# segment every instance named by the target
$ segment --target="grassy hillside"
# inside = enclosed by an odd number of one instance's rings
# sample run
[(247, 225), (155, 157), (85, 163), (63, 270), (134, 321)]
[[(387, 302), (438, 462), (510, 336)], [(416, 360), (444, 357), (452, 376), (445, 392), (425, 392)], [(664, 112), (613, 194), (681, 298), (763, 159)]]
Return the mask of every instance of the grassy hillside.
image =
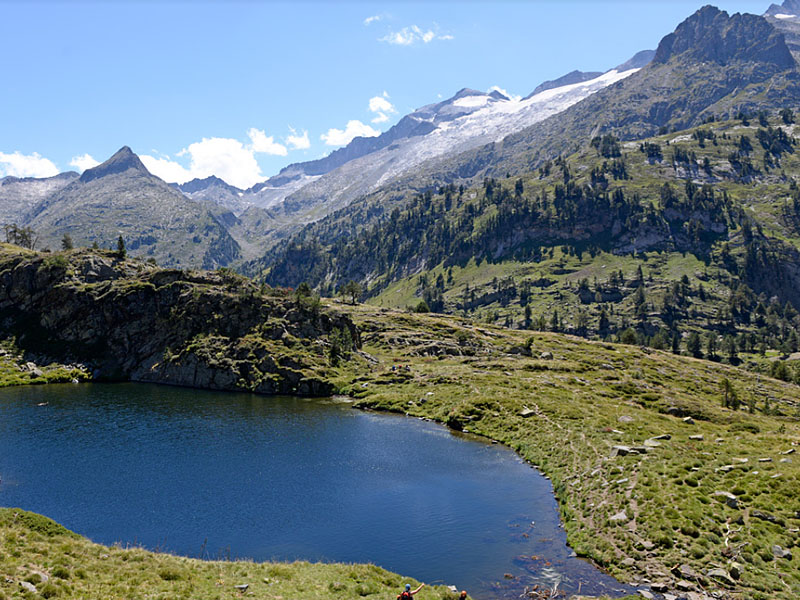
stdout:
[[(358, 398), (359, 407), (402, 412), (439, 421), (507, 443), (552, 479), (571, 547), (626, 581), (664, 583), (669, 589), (680, 589), (679, 581), (694, 578), (687, 587), (723, 593), (738, 598), (795, 598), (800, 592), (800, 557), (796, 549), (800, 536), (800, 500), (795, 493), (800, 480), (796, 451), (800, 441), (800, 389), (791, 384), (753, 376), (743, 370), (648, 349), (586, 341), (558, 334), (516, 332), (443, 316), (419, 315), (359, 307), (351, 313), (362, 334), (365, 351), (379, 360), (343, 389)], [(723, 406), (725, 387), (743, 401), (736, 410)], [(775, 547), (795, 548), (791, 559), (777, 558)], [(390, 369), (393, 364), (410, 365), (410, 371)], [(686, 564), (685, 573), (672, 569)]]
[[(733, 367), (638, 346), (587, 340), (559, 333), (508, 329), (462, 317), (413, 313), (369, 306), (321, 302), (301, 289), (290, 298), (281, 290), (262, 289), (228, 274), (174, 273), (93, 253), (75, 251), (64, 258), (74, 274), (54, 288), (60, 293), (91, 293), (95, 288), (80, 283), (81, 264), (107, 264), (117, 278), (103, 284), (103, 296), (77, 295), (84, 319), (96, 324), (105, 299), (136, 293), (140, 306), (149, 306), (149, 294), (173, 302), (160, 307), (172, 316), (167, 334), (189, 331), (202, 306), (218, 307), (210, 312), (224, 314), (227, 329), (180, 337), (182, 342), (157, 351), (159, 366), (150, 370), (149, 380), (175, 383), (176, 370), (203, 360), (215, 375), (209, 379), (183, 381), (201, 387), (216, 387), (228, 381), (233, 389), (254, 389), (247, 379), (230, 379), (230, 373), (253, 374), (256, 382), (268, 375), (258, 365), (278, 363), (281, 382), (305, 360), (321, 389), (352, 395), (358, 407), (401, 412), (486, 436), (509, 445), (551, 478), (571, 547), (622, 579), (647, 588), (650, 583), (670, 589), (714, 590), (733, 598), (795, 598), (800, 591), (800, 501), (796, 493), (800, 479), (796, 452), (800, 441), (800, 387)], [(42, 262), (49, 257), (7, 248), (6, 271), (0, 271), (7, 311), (9, 299), (20, 298), (20, 287), (9, 284), (8, 273), (51, 272)], [(125, 355), (138, 356), (152, 343), (152, 336), (130, 336)], [(120, 318), (106, 335), (114, 340), (133, 325)], [(52, 348), (61, 347), (57, 335), (71, 336), (70, 329), (50, 329)], [(21, 302), (30, 304), (36, 297), (24, 284)], [(40, 560), (55, 560), (65, 552), (56, 549)], [(188, 597), (192, 597), (194, 576), (185, 578)], [(344, 328), (352, 332), (349, 342), (343, 337)], [(314, 305), (318, 321), (310, 321)], [(79, 319), (72, 327), (84, 330)], [(1, 552), (13, 557), (13, 548)]]
[[(793, 363), (775, 363), (775, 357), (790, 358), (797, 349), (800, 244), (800, 193), (794, 181), (800, 174), (793, 112), (784, 112), (709, 122), (699, 127), (624, 144), (607, 135), (573, 154), (559, 158), (522, 177), (486, 181), (477, 189), (449, 186), (416, 197), (390, 213), (375, 217), (369, 206), (353, 206), (350, 225), (343, 225), (343, 217), (317, 226), (312, 236), (289, 245), (268, 271), (266, 280), (293, 285), (304, 280), (330, 293), (351, 279), (362, 283), (370, 302), (378, 306), (416, 307), (423, 298), (431, 310), (470, 316), (482, 321), (521, 328), (563, 331), (595, 339), (624, 340), (750, 366), (786, 379), (795, 378)], [(693, 333), (701, 337), (699, 350), (688, 345)]]

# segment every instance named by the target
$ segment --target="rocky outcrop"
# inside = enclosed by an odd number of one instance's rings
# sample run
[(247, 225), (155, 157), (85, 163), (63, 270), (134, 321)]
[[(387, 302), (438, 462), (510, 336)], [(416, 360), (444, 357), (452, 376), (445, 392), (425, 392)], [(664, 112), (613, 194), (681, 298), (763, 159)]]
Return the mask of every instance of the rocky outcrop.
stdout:
[(674, 32), (662, 39), (653, 60), (654, 63), (665, 63), (678, 56), (697, 62), (712, 61), (723, 65), (734, 61), (751, 62), (759, 62), (773, 65), (781, 70), (795, 67), (795, 62), (781, 34), (762, 17), (750, 14), (735, 14), (731, 16), (712, 6), (705, 6), (679, 25)]
[(54, 254), (36, 253), (5, 245), (0, 246), (0, 335), (15, 336), (20, 347), (64, 361), (90, 364), (95, 378), (130, 379), (226, 390), (244, 390), (270, 394), (326, 395), (332, 392), (330, 359), (331, 333), (341, 354), (360, 346), (359, 332), (348, 318), (319, 304), (318, 300), (256, 285), (227, 270), (209, 272), (160, 269), (146, 263), (121, 259), (113, 252), (76, 251)]

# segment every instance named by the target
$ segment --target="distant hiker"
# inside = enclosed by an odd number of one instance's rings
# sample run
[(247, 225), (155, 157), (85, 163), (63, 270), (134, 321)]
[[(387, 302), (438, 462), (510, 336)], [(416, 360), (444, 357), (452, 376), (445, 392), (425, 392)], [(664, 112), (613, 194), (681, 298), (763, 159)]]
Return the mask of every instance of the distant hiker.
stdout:
[(424, 583), (420, 584), (420, 585), (417, 589), (412, 591), (409, 583), (405, 584), (405, 590), (401, 594), (397, 596), (398, 600), (409, 600), (422, 589), (425, 585)]
[(463, 589), (460, 593), (460, 597), (459, 595), (460, 600), (466, 600), (467, 598), (467, 592), (464, 590)]

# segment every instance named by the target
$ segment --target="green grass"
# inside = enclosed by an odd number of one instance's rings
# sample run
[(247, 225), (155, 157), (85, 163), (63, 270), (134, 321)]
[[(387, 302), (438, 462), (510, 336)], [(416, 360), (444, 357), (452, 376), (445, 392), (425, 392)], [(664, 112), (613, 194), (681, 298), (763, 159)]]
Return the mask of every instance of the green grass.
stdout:
[(66, 383), (76, 380), (80, 382), (88, 381), (91, 375), (86, 369), (78, 365), (65, 365), (55, 362), (43, 365), (35, 364), (31, 369), (22, 352), (17, 348), (15, 341), (10, 339), (0, 341), (0, 388), (11, 386), (35, 384)]
[[(789, 600), (800, 595), (800, 551), (790, 560), (772, 558), (772, 545), (797, 549), (800, 529), (800, 458), (790, 452), (800, 444), (800, 387), (729, 366), (632, 346), (588, 341), (573, 336), (506, 329), (457, 316), (423, 315), (359, 305), (338, 304), (316, 307), (330, 319), (352, 318), (360, 332), (364, 348), (333, 366), (327, 356), (332, 336), (320, 334), (303, 339), (282, 330), (286, 319), (273, 313), (237, 338), (210, 329), (164, 351), (165, 364), (191, 354), (214, 366), (232, 361), (248, 369), (271, 361), (299, 362), (308, 374), (355, 398), (357, 407), (392, 411), (435, 420), (497, 440), (512, 448), (551, 479), (570, 546), (618, 577), (631, 582), (636, 577), (673, 584), (669, 569), (685, 563), (700, 573), (740, 564), (741, 576), (730, 592), (734, 598)], [(253, 565), (249, 563), (207, 563), (130, 549), (105, 549), (30, 520), (11, 521), (4, 515), (0, 567), (13, 584), (0, 583), (2, 596), (20, 596), (19, 580), (36, 575), (31, 569), (52, 574), (47, 595), (79, 598), (198, 598), (233, 597), (232, 584), (249, 583), (258, 597), (385, 596), (395, 592), (401, 580), (374, 567), (321, 565)], [(0, 375), (8, 384), (33, 383), (39, 377), (22, 374), (23, 355), (10, 340), (3, 345)], [(599, 254), (591, 261), (554, 253), (551, 261), (563, 261), (559, 275), (562, 286), (579, 275), (618, 258)], [(214, 283), (210, 280), (187, 286), (169, 321), (178, 325)], [(220, 298), (227, 303), (208, 320), (223, 323), (236, 311), (239, 291), (229, 290)], [(741, 411), (722, 407), (722, 379), (727, 379), (744, 403)], [(644, 454), (614, 455), (613, 446), (639, 447), (661, 434), (670, 436)], [(684, 262), (649, 263), (656, 269), (692, 269), (696, 265), (686, 258)], [(739, 505), (733, 509), (714, 494), (720, 491), (737, 495)], [(300, 322), (307, 320), (294, 302), (282, 304)], [(275, 370), (253, 373), (249, 381), (264, 382)], [(392, 373), (391, 364), (410, 364), (411, 372)], [(467, 265), (464, 270), (485, 278), (478, 264)], [(53, 373), (63, 377), (67, 365), (52, 365)], [(253, 287), (251, 302), (267, 302)], [(611, 518), (623, 510), (627, 516), (621, 523)], [(770, 514), (775, 522), (758, 517), (755, 510)], [(708, 582), (706, 588), (722, 590), (718, 583)], [(421, 599), (439, 597), (434, 589)], [(538, 265), (519, 265), (519, 269), (538, 269)], [(246, 380), (238, 388), (250, 389)]]
[[(800, 594), (800, 557), (796, 551), (793, 561), (765, 559), (775, 544), (790, 548), (798, 544), (800, 471), (795, 454), (782, 454), (800, 445), (800, 388), (767, 378), (756, 379), (743, 370), (631, 346), (587, 342), (577, 338), (553, 334), (516, 332), (440, 316), (407, 314), (361, 307), (351, 313), (362, 331), (366, 351), (380, 361), (345, 390), (358, 398), (357, 406), (430, 418), (506, 443), (552, 479), (570, 545), (581, 555), (590, 558), (623, 580), (644, 575), (654, 581), (668, 580), (671, 566), (686, 563), (703, 573), (716, 566), (728, 569), (734, 560), (744, 566), (735, 590), (737, 598), (793, 598)], [(728, 377), (739, 394), (770, 398), (780, 416), (721, 407), (721, 380)], [(666, 434), (672, 437), (643, 455), (611, 456), (614, 445), (641, 446), (650, 438)], [(737, 494), (741, 508), (732, 510), (713, 495), (717, 490)], [(390, 364), (411, 364), (412, 375), (403, 381), (392, 375)], [(781, 526), (751, 516), (755, 508), (779, 517)], [(630, 518), (619, 525), (610, 517), (624, 510)], [(523, 407), (535, 410), (535, 416), (522, 418)], [(539, 359), (542, 352), (552, 352), (554, 360)], [(694, 424), (684, 423), (682, 415), (692, 416)], [(521, 354), (527, 343), (533, 356)]]
[[(14, 508), (0, 509), (0, 598), (49, 598), (160, 599), (193, 598), (210, 600), (252, 597), (269, 599), (364, 598), (390, 598), (395, 596), (406, 582), (416, 586), (417, 582), (372, 565), (292, 563), (257, 563), (246, 561), (206, 561), (146, 551), (140, 548), (109, 547), (96, 544), (69, 531), (47, 518)], [(418, 597), (424, 600), (445, 600), (456, 597), (446, 587), (425, 587)], [(26, 593), (20, 584), (21, 580), (36, 584), (37, 594)], [(245, 594), (240, 593), (234, 586), (245, 584), (250, 586)]]

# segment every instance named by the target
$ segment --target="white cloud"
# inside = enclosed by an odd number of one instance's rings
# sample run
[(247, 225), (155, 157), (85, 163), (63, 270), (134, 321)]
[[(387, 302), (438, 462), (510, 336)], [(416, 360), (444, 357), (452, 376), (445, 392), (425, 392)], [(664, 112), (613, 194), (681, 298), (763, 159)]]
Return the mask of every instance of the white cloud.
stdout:
[(289, 127), (291, 134), (285, 140), (292, 150), (305, 149), (310, 148), (310, 142), (307, 129), (303, 131), (302, 135), (299, 135), (295, 128)]
[(359, 136), (364, 137), (374, 137), (380, 135), (380, 132), (365, 124), (358, 120), (349, 120), (345, 130), (332, 128), (328, 130), (327, 134), (323, 134), (319, 137), (328, 145), (333, 146), (342, 146), (347, 144), (355, 138)]
[(374, 22), (378, 22), (382, 19), (382, 15), (374, 15), (368, 17), (364, 19), (363, 24), (366, 26), (368, 26)]
[[(227, 138), (204, 138), (177, 153), (176, 158), (188, 158), (188, 167), (167, 155), (153, 151), (153, 155), (143, 155), (139, 157), (150, 172), (168, 182), (183, 183), (195, 178), (204, 178), (214, 175), (235, 186), (246, 189), (265, 179), (255, 155), (259, 153), (286, 157), (289, 149), (262, 130), (251, 128), (247, 132), (250, 143), (246, 144), (237, 139)], [(291, 149), (305, 149), (310, 147), (307, 130), (300, 136), (295, 130), (290, 128), (292, 135), (288, 136), (286, 142)]]
[(75, 167), (81, 172), (94, 167), (101, 163), (95, 159), (87, 153), (86, 154), (78, 156), (73, 157), (69, 164), (74, 167)]
[(140, 159), (150, 173), (168, 182), (181, 184), (193, 179), (195, 175), (178, 163), (169, 159), (169, 157), (156, 157), (148, 155), (140, 155)]
[[(140, 157), (149, 171), (168, 182), (184, 183), (194, 178), (203, 178), (214, 175), (235, 186), (242, 188), (248, 188), (265, 178), (262, 173), (254, 155), (256, 151), (253, 146), (246, 146), (236, 139), (224, 138), (204, 138), (199, 142), (192, 143), (176, 155), (180, 157), (189, 156), (191, 165), (187, 168), (168, 157), (157, 158), (145, 155)], [(254, 144), (259, 145), (265, 141), (259, 139), (259, 144)]]
[(271, 155), (286, 156), (288, 152), (286, 147), (279, 143), (275, 142), (273, 136), (267, 136), (263, 130), (259, 130), (255, 128), (248, 129), (248, 136), (251, 141), (251, 147), (254, 152), (270, 154)]
[(382, 95), (376, 96), (369, 100), (369, 110), (377, 115), (372, 120), (373, 123), (382, 123), (386, 122), (390, 119), (389, 115), (397, 112), (395, 108), (389, 100), (388, 101), (389, 95), (385, 90)]
[(0, 152), (0, 176), (29, 177), (33, 177), (42, 178), (57, 175), (59, 171), (55, 164), (48, 159), (44, 158), (36, 152), (29, 155), (24, 155), (18, 151), (11, 154)]
[(415, 24), (408, 27), (405, 27), (398, 31), (391, 31), (378, 40), (395, 45), (409, 46), (419, 42), (427, 44), (435, 40), (449, 41), (455, 38), (449, 34), (438, 34), (438, 32), (432, 29), (424, 30)]

